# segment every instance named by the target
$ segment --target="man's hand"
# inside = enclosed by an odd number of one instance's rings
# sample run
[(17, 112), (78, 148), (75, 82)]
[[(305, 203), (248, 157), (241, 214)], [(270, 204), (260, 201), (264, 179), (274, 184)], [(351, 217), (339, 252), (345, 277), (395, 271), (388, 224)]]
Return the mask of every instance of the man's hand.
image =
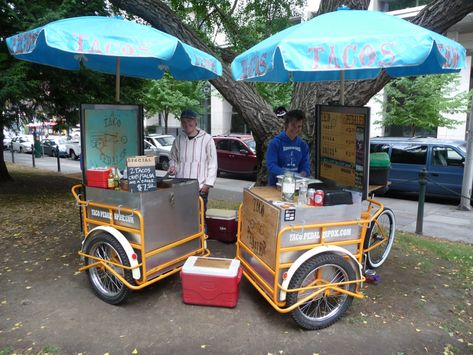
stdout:
[(209, 186), (204, 184), (200, 190), (200, 193), (205, 194), (209, 192)]
[(173, 166), (168, 169), (168, 174), (172, 176), (176, 175), (176, 168)]

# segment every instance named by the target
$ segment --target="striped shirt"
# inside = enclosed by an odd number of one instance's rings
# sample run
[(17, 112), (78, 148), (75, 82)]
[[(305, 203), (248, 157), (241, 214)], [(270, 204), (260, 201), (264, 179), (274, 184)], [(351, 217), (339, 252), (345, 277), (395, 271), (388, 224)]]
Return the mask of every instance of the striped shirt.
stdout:
[(176, 178), (185, 178), (198, 179), (200, 189), (204, 185), (213, 186), (215, 182), (217, 173), (217, 156), (215, 144), (213, 139), (209, 134), (201, 129), (197, 135), (191, 139), (183, 132), (178, 135), (173, 144), (170, 154), (170, 167), (176, 167)]

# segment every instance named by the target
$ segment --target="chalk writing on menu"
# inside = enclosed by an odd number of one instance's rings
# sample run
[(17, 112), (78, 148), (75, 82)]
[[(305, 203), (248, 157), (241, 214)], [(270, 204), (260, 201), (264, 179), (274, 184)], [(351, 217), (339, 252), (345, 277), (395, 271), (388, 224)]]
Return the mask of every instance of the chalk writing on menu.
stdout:
[(157, 188), (157, 184), (155, 170), (155, 164), (154, 157), (140, 156), (130, 157), (127, 160), (127, 174), (129, 190), (131, 192), (146, 192), (155, 191)]
[(363, 170), (365, 151), (364, 132), (365, 120), (365, 116), (361, 114), (354, 114), (339, 112), (322, 112), (321, 116), (320, 169), (320, 176), (337, 182), (343, 185), (354, 187), (361, 190), (363, 189)]

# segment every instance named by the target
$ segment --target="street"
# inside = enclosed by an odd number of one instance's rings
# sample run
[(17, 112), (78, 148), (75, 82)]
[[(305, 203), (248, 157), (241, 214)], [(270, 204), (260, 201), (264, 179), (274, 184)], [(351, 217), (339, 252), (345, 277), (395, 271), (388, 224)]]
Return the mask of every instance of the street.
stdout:
[[(241, 201), (243, 189), (252, 185), (253, 181), (222, 178), (218, 178), (215, 186), (211, 193), (211, 198), (220, 200), (233, 201)], [(78, 160), (73, 160), (66, 158), (60, 158), (61, 173), (66, 174), (75, 174), (80, 173), (80, 164)], [(57, 158), (45, 156), (44, 157), (35, 159), (36, 168), (52, 171), (58, 171), (57, 166)], [(32, 154), (22, 154), (15, 152), (14, 155), (15, 163), (18, 164), (32, 167)], [(7, 163), (12, 163), (12, 156), (11, 151), (4, 151), (4, 158)], [(158, 170), (158, 175), (164, 176), (166, 171)]]
[[(435, 201), (440, 203), (426, 202), (424, 208), (423, 231), (423, 235), (441, 238), (454, 241), (460, 241), (473, 244), (473, 235), (470, 230), (473, 230), (473, 211), (461, 211), (457, 209), (457, 205), (449, 201)], [(378, 197), (377, 195), (376, 199), (393, 210), (396, 217), (396, 226), (397, 230), (408, 232), (415, 232), (416, 228), (418, 204), (416, 200), (411, 200), (389, 197)], [(243, 189), (250, 187), (254, 182), (252, 181), (218, 177), (216, 183), (210, 194), (210, 199), (238, 202), (242, 200), (243, 193)], [(79, 161), (61, 158), (60, 161), (62, 174), (76, 174), (80, 172)], [(36, 168), (53, 171), (57, 171), (57, 158), (48, 157), (36, 158)], [(15, 153), (15, 163), (22, 165), (32, 166), (32, 158), (31, 154), (23, 154)], [(10, 151), (5, 151), (4, 156), (6, 162), (11, 162), (12, 155)], [(159, 170), (158, 175), (164, 175), (166, 172)]]

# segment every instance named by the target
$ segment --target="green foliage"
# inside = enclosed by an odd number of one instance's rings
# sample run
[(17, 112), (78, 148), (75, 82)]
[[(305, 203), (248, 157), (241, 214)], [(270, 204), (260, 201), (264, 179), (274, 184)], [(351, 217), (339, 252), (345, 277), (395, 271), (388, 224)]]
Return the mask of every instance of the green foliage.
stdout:
[(294, 24), (290, 19), (301, 15), (300, 10), (306, 2), (305, 0), (252, 0), (243, 2), (220, 0), (211, 1), (193, 0), (189, 1), (171, 0), (169, 5), (184, 22), (206, 38), (209, 45), (214, 42), (216, 33), (224, 34), (228, 45), (235, 54), (244, 50), (275, 33)]
[(7, 346), (0, 349), (0, 355), (10, 355), (14, 353), (14, 351), (12, 347), (11, 346)]
[(383, 126), (398, 125), (410, 126), (412, 135), (414, 136), (417, 128), (431, 129), (438, 127), (445, 127), (450, 128), (458, 124), (458, 121), (447, 116), (449, 114), (463, 112), (467, 112), (469, 100), (471, 93), (461, 93), (453, 95), (455, 88), (459, 86), (459, 76), (454, 74), (449, 75), (433, 75), (417, 77), (408, 77), (397, 79), (392, 82), (385, 87), (385, 93), (388, 100), (382, 101), (385, 119), (374, 122)]
[[(27, 1), (9, 1), (0, 3), (0, 71), (0, 127), (6, 126), (10, 127), (14, 122), (25, 123), (33, 118), (42, 120), (54, 117), (65, 120), (70, 125), (77, 124), (79, 117), (78, 111), (80, 103), (114, 103), (115, 83), (115, 76), (97, 73), (84, 69), (74, 72), (26, 62), (13, 58), (8, 52), (5, 42), (5, 38), (20, 32), (37, 27), (62, 18), (91, 15), (108, 15), (104, 1), (98, 0), (89, 1), (69, 0), (44, 0), (31, 2)], [(121, 78), (121, 103), (127, 103), (140, 104), (143, 91), (144, 80), (129, 78)]]
[(273, 83), (256, 83), (257, 90), (261, 94), (265, 101), (269, 103), (271, 107), (275, 108), (279, 106), (283, 106), (289, 108), (292, 96), (293, 89), (293, 85), (289, 83), (277, 84)]
[(50, 345), (46, 345), (40, 352), (39, 354), (41, 355), (52, 354), (56, 354), (61, 352), (60, 348), (55, 346)]
[[(266, 38), (296, 23), (291, 20), (301, 15), (300, 10), (305, 4), (307, 0), (252, 0), (243, 2), (219, 0), (211, 1), (193, 0), (189, 1), (171, 0), (170, 6), (183, 21), (188, 25), (212, 48), (219, 54), (222, 59), (228, 63), (239, 53), (251, 47)], [(273, 106), (284, 105), (288, 107), (292, 93), (292, 84), (275, 85), (258, 83), (257, 88), (260, 94)], [(216, 33), (226, 38), (226, 44), (218, 43), (222, 47), (218, 47), (214, 44), (217, 40)]]
[(178, 116), (184, 108), (191, 108), (197, 111), (199, 110), (200, 103), (204, 100), (203, 87), (205, 83), (204, 82), (178, 81), (172, 78), (169, 74), (165, 74), (162, 79), (150, 82), (147, 91), (144, 96), (144, 104), (146, 108), (147, 115), (150, 116), (159, 113), (163, 113), (166, 117), (170, 113)]

